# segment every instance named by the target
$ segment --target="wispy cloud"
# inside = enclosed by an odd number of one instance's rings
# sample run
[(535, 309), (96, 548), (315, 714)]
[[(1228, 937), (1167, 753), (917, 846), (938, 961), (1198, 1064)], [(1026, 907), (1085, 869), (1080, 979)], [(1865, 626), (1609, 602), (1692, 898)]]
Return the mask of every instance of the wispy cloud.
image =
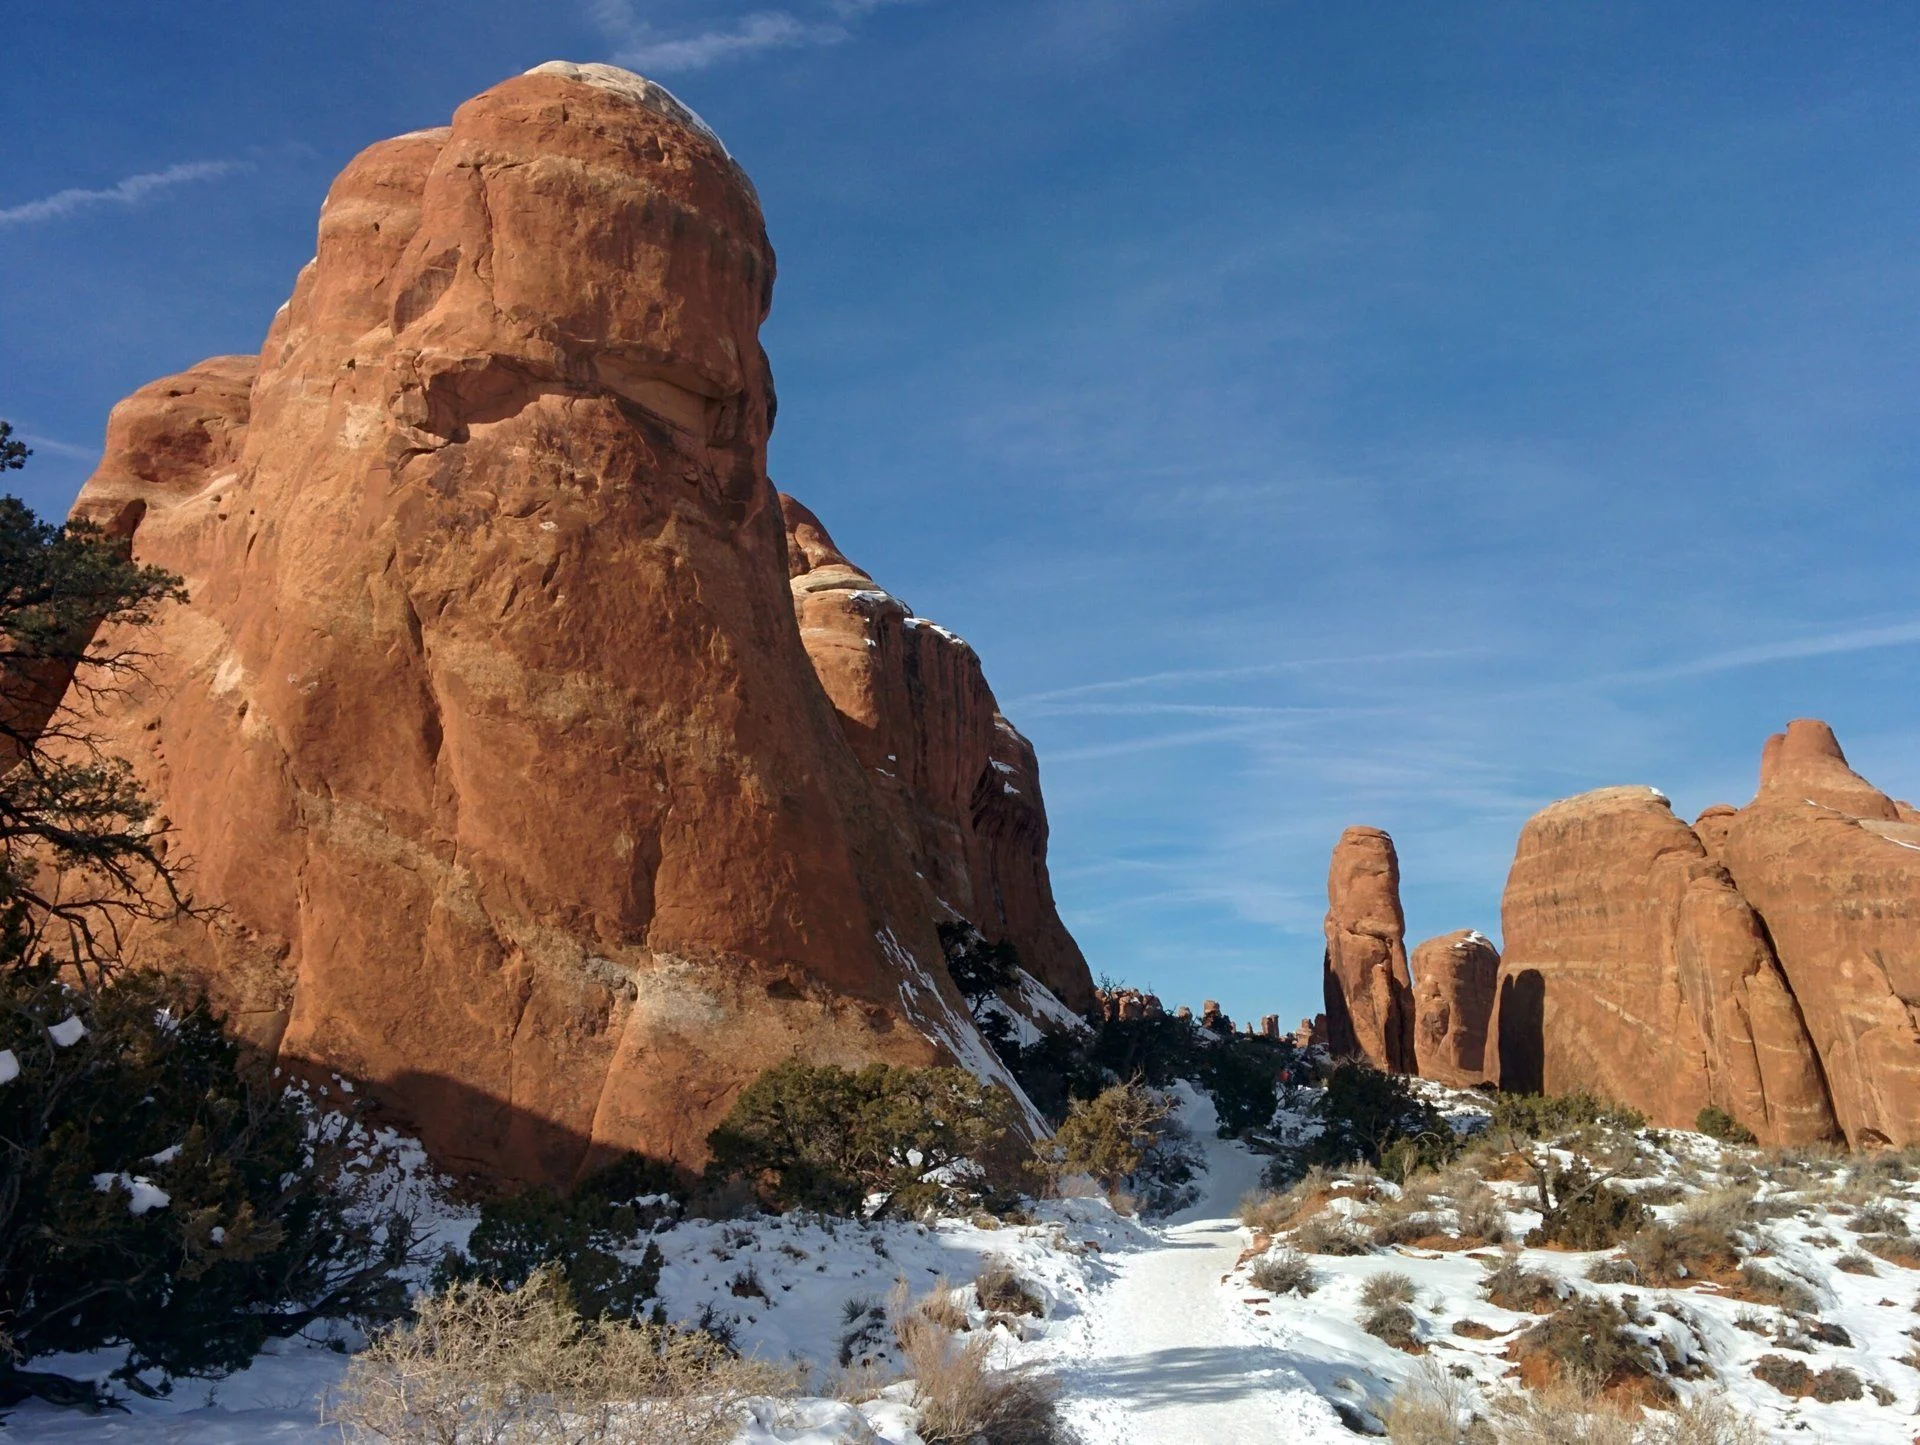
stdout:
[(1223, 668), (1169, 670), (1108, 679), (1030, 693), (1011, 700), (1009, 706), (1023, 706), (1091, 695), (1166, 685), (1181, 685), (1256, 677), (1328, 667), (1351, 668), (1366, 665), (1447, 660), (1483, 655), (1486, 649), (1476, 648), (1412, 649), (1386, 653), (1283, 660)]
[(1092, 716), (1109, 717), (1132, 716), (1282, 717), (1324, 717), (1352, 712), (1347, 709), (1250, 704), (1121, 702), (1042, 702), (1031, 704), (1024, 710), (1026, 714), (1036, 716)]
[(97, 461), (101, 455), (101, 448), (83, 446), (29, 432), (17, 432), (17, 439), (26, 442), (33, 450), (82, 461)]
[(1877, 627), (1853, 629), (1811, 637), (1762, 644), (1711, 654), (1671, 665), (1616, 674), (1607, 681), (1622, 682), (1659, 681), (1691, 677), (1801, 659), (1920, 644), (1920, 620)]
[(1049, 752), (1046, 761), (1048, 765), (1113, 758), (1254, 736), (1268, 730), (1274, 725), (1270, 722), (1254, 722), (1191, 731), (1153, 735), (1075, 748), (1056, 749)]
[(245, 162), (214, 160), (179, 164), (159, 171), (136, 174), (105, 188), (70, 188), (12, 207), (0, 209), (0, 227), (21, 225), (63, 218), (79, 211), (101, 205), (132, 205), (156, 193), (183, 184), (214, 179), (251, 167)]
[(724, 62), (766, 52), (840, 43), (852, 38), (854, 25), (877, 9), (913, 0), (831, 0), (811, 17), (784, 10), (758, 10), (725, 24), (683, 35), (664, 34), (636, 15), (631, 0), (593, 0), (590, 13), (618, 48), (613, 57), (617, 63), (650, 73), (696, 72)]

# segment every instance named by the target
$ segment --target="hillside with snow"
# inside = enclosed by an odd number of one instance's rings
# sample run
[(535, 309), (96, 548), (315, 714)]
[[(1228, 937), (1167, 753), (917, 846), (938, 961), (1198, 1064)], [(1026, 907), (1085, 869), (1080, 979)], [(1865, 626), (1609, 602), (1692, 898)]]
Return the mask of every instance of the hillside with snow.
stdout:
[[(1503, 1425), (1502, 1405), (1542, 1382), (1524, 1343), (1529, 1333), (1581, 1301), (1611, 1301), (1642, 1361), (1588, 1397), (1641, 1423), (1644, 1439), (1844, 1439), (1866, 1445), (1907, 1445), (1920, 1402), (1913, 1166), (1903, 1155), (1771, 1157), (1676, 1131), (1602, 1129), (1612, 1188), (1640, 1199), (1656, 1229), (1722, 1229), (1738, 1256), (1689, 1278), (1685, 1264), (1667, 1287), (1633, 1279), (1633, 1245), (1588, 1250), (1514, 1245), (1541, 1221), (1535, 1187), (1486, 1150), (1398, 1187), (1365, 1166), (1311, 1175), (1289, 1195), (1260, 1190), (1270, 1156), (1217, 1134), (1211, 1100), (1181, 1084), (1178, 1113), (1204, 1160), (1197, 1200), (1162, 1220), (1129, 1219), (1093, 1193), (1035, 1203), (1027, 1220), (860, 1221), (797, 1213), (659, 1223), (648, 1235), (663, 1257), (658, 1292), (668, 1318), (703, 1325), (747, 1355), (804, 1366), (799, 1395), (751, 1401), (735, 1438), (750, 1445), (923, 1444), (913, 1381), (896, 1377), (893, 1320), (906, 1300), (942, 1300), (958, 1334), (989, 1340), (994, 1365), (1045, 1373), (1057, 1385), (1060, 1428), (1085, 1445), (1347, 1440), (1372, 1434), (1417, 1441), (1634, 1437), (1471, 1433)], [(307, 1442), (341, 1438), (326, 1409), (355, 1341), (316, 1334), (272, 1347), (249, 1368), (218, 1382), (182, 1381), (167, 1399), (126, 1398), (124, 1411), (92, 1416), (30, 1403), (7, 1416), (7, 1437), (27, 1445), (74, 1441)], [(360, 1138), (363, 1188), (411, 1194), (436, 1240), (458, 1244), (473, 1223), (409, 1143), (390, 1134)], [(1674, 1434), (1673, 1409), (1714, 1399), (1730, 1402), (1752, 1436)], [(972, 1281), (1000, 1265), (1031, 1299), (1031, 1312), (983, 1309)], [(1312, 1134), (1313, 1089), (1291, 1090), (1269, 1138)], [(1484, 1128), (1484, 1098), (1424, 1087), (1463, 1131)], [(1455, 1435), (1408, 1433), (1436, 1407), (1455, 1413)], [(1277, 1225), (1252, 1228), (1238, 1216), (1251, 1195)], [(850, 1365), (859, 1369), (867, 1398), (846, 1397)]]

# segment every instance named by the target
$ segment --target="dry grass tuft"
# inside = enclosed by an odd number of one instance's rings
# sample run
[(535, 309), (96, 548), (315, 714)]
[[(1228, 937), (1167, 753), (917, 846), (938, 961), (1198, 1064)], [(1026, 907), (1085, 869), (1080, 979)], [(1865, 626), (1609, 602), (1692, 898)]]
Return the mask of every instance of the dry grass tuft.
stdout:
[(1251, 1230), (1271, 1235), (1290, 1227), (1305, 1217), (1324, 1208), (1336, 1184), (1335, 1177), (1322, 1165), (1313, 1165), (1302, 1178), (1283, 1191), (1260, 1189), (1250, 1192), (1241, 1199), (1238, 1209), (1239, 1220)]
[(1441, 1233), (1442, 1227), (1435, 1199), (1428, 1190), (1409, 1187), (1400, 1197), (1384, 1201), (1371, 1211), (1366, 1221), (1372, 1243), (1382, 1246), (1404, 1245)]
[(1878, 1275), (1878, 1271), (1869, 1256), (1857, 1250), (1850, 1250), (1840, 1255), (1835, 1262), (1835, 1267), (1842, 1272), (1863, 1276), (1874, 1277)]
[(1507, 1209), (1497, 1194), (1482, 1181), (1476, 1179), (1471, 1186), (1453, 1196), (1459, 1232), (1465, 1238), (1491, 1244), (1505, 1243), (1509, 1234)]
[(1848, 1228), (1858, 1234), (1874, 1234), (1906, 1237), (1909, 1231), (1904, 1212), (1883, 1201), (1859, 1208), (1848, 1221)]
[(1812, 1315), (1820, 1311), (1820, 1301), (1804, 1283), (1788, 1275), (1772, 1271), (1752, 1261), (1742, 1264), (1739, 1272), (1742, 1288), (1749, 1299), (1796, 1313)]
[(1500, 1400), (1493, 1410), (1492, 1439), (1498, 1445), (1634, 1445), (1637, 1423), (1605, 1401), (1599, 1401), (1564, 1380), (1540, 1389), (1510, 1396)]
[(1383, 1415), (1391, 1445), (1494, 1445), (1494, 1439), (1485, 1423), (1474, 1419), (1471, 1396), (1458, 1379), (1430, 1361), (1396, 1393)]
[(928, 1292), (908, 1307), (909, 1288), (904, 1278), (897, 1280), (890, 1301), (897, 1337), (899, 1333), (901, 1317), (909, 1314), (922, 1318), (934, 1326), (950, 1333), (964, 1333), (971, 1325), (965, 1306), (955, 1298), (955, 1292), (946, 1279), (937, 1278)]
[(1920, 1171), (1920, 1152), (1910, 1149), (1886, 1150), (1873, 1154), (1851, 1156), (1846, 1177), (1835, 1194), (1839, 1201), (1856, 1205), (1871, 1205), (1879, 1202), (1898, 1185), (1913, 1180)]
[(976, 1296), (983, 1309), (999, 1314), (1044, 1317), (1044, 1303), (1035, 1291), (1020, 1278), (1008, 1261), (997, 1258), (989, 1260), (974, 1281)]
[(1389, 1303), (1410, 1304), (1414, 1301), (1416, 1290), (1415, 1282), (1409, 1275), (1395, 1271), (1384, 1271), (1368, 1278), (1363, 1286), (1360, 1297), (1362, 1304), (1370, 1307)]
[(735, 1437), (744, 1400), (755, 1396), (792, 1394), (799, 1384), (793, 1370), (736, 1358), (707, 1335), (616, 1321), (585, 1322), (575, 1313), (557, 1271), (542, 1269), (512, 1293), (470, 1282), (417, 1301), (413, 1323), (387, 1331), (352, 1361), (327, 1413), (349, 1440), (441, 1445), (491, 1441), (593, 1445), (721, 1445)]
[(921, 1414), (918, 1432), (927, 1445), (1054, 1445), (1061, 1437), (1055, 1410), (1058, 1387), (1051, 1377), (1027, 1369), (997, 1370), (989, 1367), (990, 1340), (983, 1334), (961, 1342), (926, 1309), (927, 1299), (910, 1308), (903, 1307), (905, 1290), (896, 1286), (895, 1334), (902, 1360), (914, 1383), (913, 1402)]
[(1490, 1270), (1484, 1282), (1488, 1300), (1499, 1307), (1518, 1312), (1543, 1312), (1554, 1307), (1560, 1298), (1559, 1286), (1552, 1276), (1522, 1266), (1517, 1250), (1508, 1250), (1501, 1263)]
[(1920, 1242), (1908, 1236), (1884, 1235), (1863, 1235), (1858, 1240), (1859, 1247), (1891, 1264), (1908, 1269), (1920, 1269)]
[(1257, 1261), (1250, 1272), (1249, 1279), (1254, 1286), (1277, 1296), (1291, 1294), (1303, 1297), (1310, 1295), (1318, 1288), (1318, 1273), (1303, 1254), (1289, 1249), (1270, 1254)]
[(837, 1369), (828, 1378), (826, 1392), (832, 1399), (851, 1404), (863, 1404), (876, 1398), (887, 1388), (899, 1379), (898, 1372), (872, 1361), (863, 1361), (858, 1364)]
[(1702, 1395), (1694, 1400), (1655, 1417), (1643, 1430), (1642, 1445), (1765, 1445), (1766, 1437), (1760, 1428), (1723, 1399)]
[(1308, 1218), (1294, 1230), (1293, 1236), (1298, 1249), (1309, 1254), (1336, 1256), (1356, 1256), (1370, 1253), (1372, 1247), (1368, 1236), (1348, 1221), (1328, 1214), (1317, 1214)]

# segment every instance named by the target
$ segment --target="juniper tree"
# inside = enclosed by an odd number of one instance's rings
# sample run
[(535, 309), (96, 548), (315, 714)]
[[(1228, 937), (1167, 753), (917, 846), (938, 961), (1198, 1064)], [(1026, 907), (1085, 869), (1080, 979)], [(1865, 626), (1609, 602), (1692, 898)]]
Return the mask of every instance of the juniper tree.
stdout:
[[(176, 1374), (219, 1374), (245, 1364), (268, 1338), (294, 1333), (326, 1314), (371, 1321), (392, 1316), (405, 1304), (393, 1271), (409, 1255), (408, 1221), (351, 1206), (332, 1187), (325, 1146), (281, 1081), (225, 1034), (209, 1006), (176, 981), (117, 968), (123, 928), (130, 920), (169, 916), (188, 904), (151, 826), (153, 813), (126, 763), (105, 752), (96, 733), (98, 706), (139, 678), (148, 659), (133, 640), (165, 602), (185, 599), (178, 577), (132, 560), (128, 547), (85, 523), (47, 524), (15, 497), (0, 497), (0, 1407), (30, 1396), (95, 1408), (110, 1397), (90, 1379), (35, 1366), (36, 1356), (121, 1347), (117, 1378), (136, 1391), (162, 1390)], [(30, 453), (0, 422), (0, 471), (18, 469)]]
[[(96, 731), (96, 709), (140, 677), (149, 659), (134, 640), (161, 604), (186, 597), (178, 576), (132, 560), (127, 546), (84, 520), (58, 525), (40, 520), (18, 497), (0, 497), (0, 770), (0, 969), (51, 957), (94, 978), (114, 960), (125, 922), (177, 910), (185, 901), (151, 827), (153, 812), (124, 761), (103, 752)], [(30, 453), (0, 422), (0, 470), (18, 469)]]

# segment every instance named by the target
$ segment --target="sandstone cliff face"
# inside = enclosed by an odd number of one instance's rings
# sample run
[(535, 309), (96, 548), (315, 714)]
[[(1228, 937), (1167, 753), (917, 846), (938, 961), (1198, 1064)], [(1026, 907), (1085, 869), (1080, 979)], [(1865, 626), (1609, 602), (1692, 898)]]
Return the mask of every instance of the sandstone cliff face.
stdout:
[(1032, 747), (1000, 713), (973, 648), (953, 633), (914, 613), (843, 556), (818, 518), (792, 497), (783, 495), (793, 599), (803, 644), (872, 788), (891, 804), (901, 846), (935, 893), (990, 937), (1015, 943), (1024, 966), (1073, 1009), (1083, 1012), (1095, 1003), (1085, 959), (1057, 916), (1046, 867), (1047, 825)]
[(1588, 1088), (1642, 1108), (1658, 1123), (1684, 1127), (1706, 1102), (1721, 1106), (1768, 1142), (1793, 1143), (1842, 1136), (1857, 1145), (1920, 1140), (1920, 1036), (1912, 1012), (1920, 1000), (1920, 832), (1896, 804), (1852, 771), (1826, 725), (1803, 719), (1766, 744), (1759, 793), (1745, 809), (1715, 805), (1690, 829), (1649, 789), (1610, 789), (1555, 804), (1531, 820), (1521, 836), (1503, 905), (1506, 951), (1501, 967), (1493, 1046), (1502, 1085), (1526, 1089)]
[(1415, 1067), (1418, 1075), (1455, 1087), (1469, 1087), (1488, 1078), (1485, 1066), (1486, 1042), (1496, 989), (1500, 955), (1489, 939), (1475, 930), (1461, 930), (1421, 942), (1412, 953)]
[(1858, 1145), (1920, 1143), (1920, 1033), (1914, 1014), (1920, 1006), (1920, 826), (1903, 818), (1898, 806), (1852, 771), (1826, 725), (1802, 720), (1768, 742), (1758, 797), (1732, 821), (1724, 846), (1727, 868), (1745, 898), (1761, 916), (1824, 1067), (1834, 1114), (1849, 1140)]
[(1399, 897), (1399, 865), (1390, 836), (1375, 827), (1349, 827), (1334, 848), (1329, 872), (1324, 975), (1328, 1044), (1334, 1055), (1357, 1054), (1382, 1069), (1398, 1073), (1412, 1072), (1415, 1066), (1412, 993), (1404, 941), (1405, 924)]
[[(970, 651), (892, 619), (887, 662), (845, 667), (795, 622), (869, 604), (800, 587), (819, 568), (765, 476), (773, 391), (758, 337), (775, 270), (755, 195), (723, 150), (669, 95), (624, 71), (553, 64), (499, 85), (459, 108), (451, 125), (371, 146), (339, 176), (322, 211), (318, 245), (257, 359), (222, 358), (140, 391), (114, 412), (105, 460), (74, 508), (130, 537), (137, 557), (184, 573), (193, 597), (142, 640), (160, 659), (154, 682), (108, 714), (107, 739), (155, 794), (196, 898), (222, 911), (136, 936), (133, 958), (199, 976), (256, 1043), (371, 1084), (448, 1164), (563, 1182), (609, 1149), (636, 1148), (691, 1163), (739, 1087), (780, 1058), (921, 1063), (952, 1055), (992, 1070), (938, 961), (942, 897), (1005, 937), (1072, 1002), (1092, 997), (1084, 964), (1052, 911), (1031, 749), (999, 721)], [(989, 774), (1022, 792), (978, 797)]]

